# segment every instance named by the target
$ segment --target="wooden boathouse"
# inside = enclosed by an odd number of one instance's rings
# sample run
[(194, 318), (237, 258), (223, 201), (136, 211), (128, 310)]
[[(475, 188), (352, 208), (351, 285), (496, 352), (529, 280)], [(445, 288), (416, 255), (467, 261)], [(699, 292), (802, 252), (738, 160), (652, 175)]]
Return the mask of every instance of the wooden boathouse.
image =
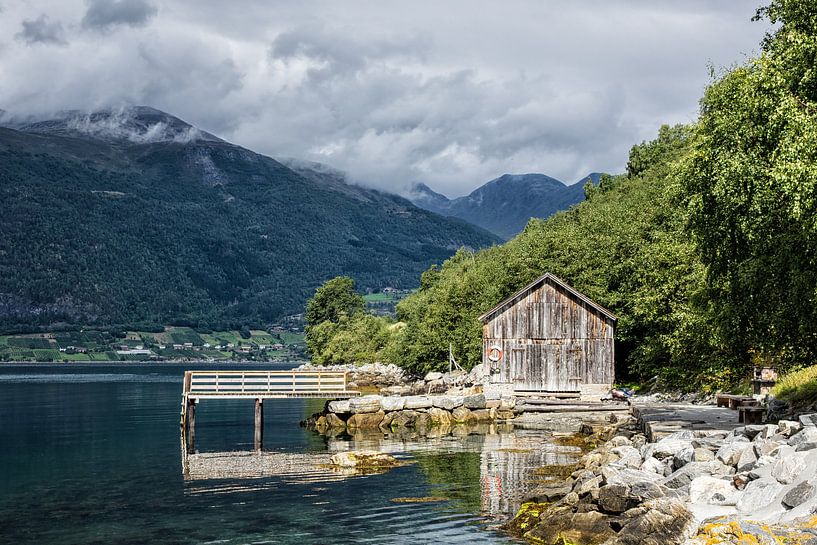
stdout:
[(483, 364), (490, 373), (490, 385), (509, 393), (546, 392), (591, 396), (600, 396), (611, 388), (615, 378), (614, 355), (614, 338), (616, 318), (612, 313), (552, 274), (546, 273), (478, 318), (483, 324)]

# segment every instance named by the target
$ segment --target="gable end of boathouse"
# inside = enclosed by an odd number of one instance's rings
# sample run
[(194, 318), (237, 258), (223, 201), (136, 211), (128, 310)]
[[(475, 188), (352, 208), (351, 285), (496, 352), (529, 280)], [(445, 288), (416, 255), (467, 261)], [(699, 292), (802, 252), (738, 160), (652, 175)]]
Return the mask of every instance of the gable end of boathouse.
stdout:
[(483, 346), (482, 363), (490, 375), (490, 384), (503, 390), (516, 393), (531, 392), (572, 393), (587, 396), (603, 395), (611, 388), (615, 378), (614, 343), (616, 316), (609, 311), (552, 274), (546, 273), (478, 318), (483, 324)]

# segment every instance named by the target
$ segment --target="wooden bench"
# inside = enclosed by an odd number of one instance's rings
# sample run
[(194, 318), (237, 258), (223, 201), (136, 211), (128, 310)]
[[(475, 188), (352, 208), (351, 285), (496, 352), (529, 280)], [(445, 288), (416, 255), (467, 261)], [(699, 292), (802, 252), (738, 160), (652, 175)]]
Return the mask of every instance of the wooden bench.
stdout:
[(765, 418), (766, 409), (759, 406), (751, 406), (747, 405), (738, 407), (738, 422), (745, 424), (761, 424)]
[(755, 402), (754, 398), (742, 395), (724, 394), (716, 394), (716, 403), (717, 407), (728, 407), (731, 409), (735, 410), (739, 408), (743, 402)]
[(731, 394), (716, 394), (716, 407), (728, 407), (730, 399), (736, 397)]

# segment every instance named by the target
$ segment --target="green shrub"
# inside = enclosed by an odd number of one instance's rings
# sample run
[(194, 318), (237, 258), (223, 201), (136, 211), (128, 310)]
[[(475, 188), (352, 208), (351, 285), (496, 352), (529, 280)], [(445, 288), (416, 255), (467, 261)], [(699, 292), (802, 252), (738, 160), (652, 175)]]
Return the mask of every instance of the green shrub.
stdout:
[(795, 405), (801, 402), (817, 400), (817, 365), (790, 372), (781, 377), (773, 388), (771, 393), (774, 397)]

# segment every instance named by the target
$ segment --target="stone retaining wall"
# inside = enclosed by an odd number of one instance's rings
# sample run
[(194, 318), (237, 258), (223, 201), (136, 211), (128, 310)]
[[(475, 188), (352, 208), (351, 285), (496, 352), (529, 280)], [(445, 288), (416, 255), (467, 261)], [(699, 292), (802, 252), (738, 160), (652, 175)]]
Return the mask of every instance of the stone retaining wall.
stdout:
[(439, 427), (445, 427), (455, 425), (469, 425), (514, 419), (515, 397), (502, 397), (498, 399), (488, 399), (482, 392), (464, 395), (366, 396), (345, 400), (329, 402), (323, 412), (313, 416), (303, 424), (323, 432), (330, 430), (335, 431), (345, 429), (351, 432), (357, 430), (379, 430), (386, 432), (409, 428), (421, 432)]

